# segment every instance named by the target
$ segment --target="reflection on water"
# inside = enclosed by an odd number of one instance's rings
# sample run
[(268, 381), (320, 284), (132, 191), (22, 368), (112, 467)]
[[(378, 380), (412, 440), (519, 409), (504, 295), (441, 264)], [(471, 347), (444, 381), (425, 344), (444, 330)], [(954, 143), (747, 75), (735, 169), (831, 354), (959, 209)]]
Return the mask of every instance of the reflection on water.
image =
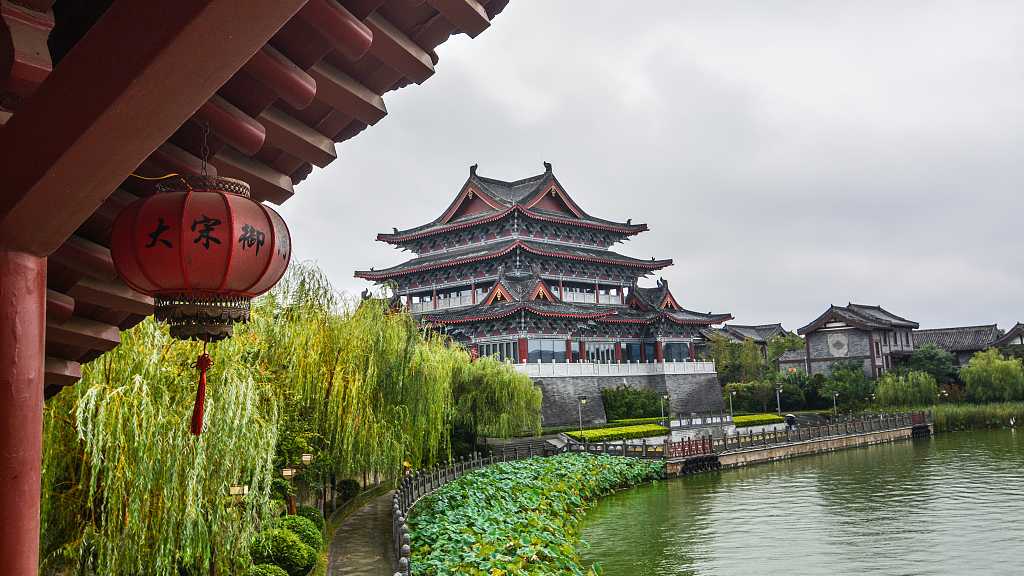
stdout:
[(917, 575), (1024, 575), (1024, 432), (1017, 429), (946, 434), (676, 479), (623, 491), (600, 501), (582, 523), (581, 536), (592, 548), (584, 553), (585, 563), (600, 562), (606, 576), (719, 575), (745, 576), (838, 574)]

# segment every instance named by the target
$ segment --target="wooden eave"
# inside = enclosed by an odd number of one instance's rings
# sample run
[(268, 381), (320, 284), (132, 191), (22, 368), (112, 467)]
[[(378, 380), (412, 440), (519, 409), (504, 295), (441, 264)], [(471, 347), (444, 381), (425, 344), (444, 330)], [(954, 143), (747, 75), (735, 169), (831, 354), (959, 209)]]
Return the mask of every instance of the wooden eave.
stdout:
[(437, 62), (435, 47), (460, 30), (476, 37), (504, 7), (508, 0), (432, 0), (410, 3), (405, 0), (201, 0), (174, 3), (130, 0), (98, 5), (73, 2), (55, 17), (51, 0), (5, 3), (0, 19), (0, 36), (8, 38), (9, 59), (0, 59), (0, 211), (0, 248), (47, 257), (46, 396), (80, 379), (81, 366), (117, 346), (120, 331), (132, 327), (153, 312), (153, 300), (135, 292), (116, 279), (109, 253), (110, 228), (122, 209), (136, 199), (153, 194), (156, 184), (129, 175), (157, 178), (170, 174), (200, 174), (204, 141), (208, 149), (207, 173), (241, 179), (250, 183), (253, 199), (281, 204), (293, 195), (295, 185), (336, 158), (335, 144), (347, 140), (387, 115), (382, 94), (430, 78)]

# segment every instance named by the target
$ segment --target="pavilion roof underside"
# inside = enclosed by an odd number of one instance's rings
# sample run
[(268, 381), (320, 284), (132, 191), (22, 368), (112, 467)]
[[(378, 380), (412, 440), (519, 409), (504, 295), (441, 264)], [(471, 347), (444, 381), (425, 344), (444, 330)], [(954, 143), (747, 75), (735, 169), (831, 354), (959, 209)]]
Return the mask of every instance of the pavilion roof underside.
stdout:
[(461, 249), (418, 257), (396, 266), (378, 271), (356, 271), (355, 276), (373, 280), (381, 280), (405, 274), (505, 256), (518, 248), (533, 254), (567, 259), (588, 261), (633, 267), (641, 270), (645, 273), (671, 265), (673, 260), (642, 260), (624, 256), (608, 250), (593, 249), (558, 243), (540, 242), (522, 239), (512, 239), (492, 243), (471, 245)]
[(619, 305), (605, 305), (570, 303), (558, 301), (534, 300), (530, 301), (506, 301), (489, 304), (480, 304), (459, 310), (421, 314), (423, 321), (458, 324), (480, 321), (505, 317), (520, 311), (539, 315), (570, 318), (591, 319), (602, 322), (648, 324), (664, 319), (671, 322), (706, 326), (727, 321), (732, 318), (730, 314), (706, 314), (684, 310), (662, 310), (642, 311)]
[[(417, 4), (403, 0), (312, 0), (239, 6), (236, 12), (261, 21), (265, 44), (245, 47), (246, 37), (220, 38), (221, 53), (187, 53), (188, 31), (170, 30), (160, 11), (178, 11), (183, 26), (215, 28), (230, 19), (224, 16), (232, 6), (202, 7), (139, 3), (62, 2), (54, 17), (53, 0), (29, 0), (12, 8), (31, 17), (16, 19), (38, 27), (30, 32), (48, 43), (53, 63), (35, 53), (27, 55), (39, 67), (0, 69), (0, 156), (10, 157), (31, 130), (62, 125), (51, 120), (67, 108), (58, 105), (62, 92), (96, 100), (76, 104), (76, 114), (108, 119), (127, 104), (122, 92), (79, 89), (82, 77), (143, 92), (154, 70), (181, 54), (204, 59), (227, 80), (213, 84), (204, 70), (194, 70), (197, 85), (181, 82), (176, 92), (161, 84), (159, 96), (181, 107), (182, 95), (204, 99), (176, 118), (170, 111), (161, 117), (169, 137), (151, 145), (121, 147), (126, 170), (107, 170), (111, 182), (125, 178), (120, 184), (96, 188), (95, 198), (52, 211), (45, 239), (41, 231), (28, 240), (1, 238), (5, 243), (28, 247), (30, 241), (48, 258), (46, 358), (45, 377), (49, 395), (81, 378), (81, 366), (120, 344), (119, 331), (132, 327), (154, 311), (152, 299), (134, 292), (117, 278), (109, 251), (111, 226), (118, 215), (132, 201), (155, 193), (155, 181), (128, 177), (128, 173), (148, 178), (203, 172), (247, 181), (254, 199), (280, 204), (293, 195), (295, 186), (316, 167), (324, 167), (337, 157), (335, 146), (377, 123), (388, 113), (381, 95), (429, 79), (439, 58), (433, 48), (460, 31), (476, 37), (509, 0), (428, 0)], [(137, 58), (112, 72), (125, 78), (107, 78), (97, 71), (111, 62), (101, 57), (119, 43), (132, 43), (122, 34), (127, 29), (149, 43)], [(9, 216), (18, 205), (11, 198), (0, 201), (0, 228), (10, 231)], [(74, 139), (58, 142), (49, 158), (74, 157)], [(116, 126), (114, 122), (88, 122), (78, 117), (67, 119), (77, 126)], [(19, 63), (22, 46), (15, 42), (15, 61)], [(41, 44), (28, 42), (25, 46), (34, 50)], [(28, 183), (24, 195), (36, 192)], [(202, 161), (205, 145), (209, 163)]]

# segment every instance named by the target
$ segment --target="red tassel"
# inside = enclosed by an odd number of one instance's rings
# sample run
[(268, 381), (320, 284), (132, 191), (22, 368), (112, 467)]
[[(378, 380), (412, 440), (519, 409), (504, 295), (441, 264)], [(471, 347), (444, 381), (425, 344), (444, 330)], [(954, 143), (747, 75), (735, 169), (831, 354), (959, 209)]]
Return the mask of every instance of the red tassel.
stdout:
[(199, 356), (194, 366), (200, 373), (199, 383), (191, 422), (190, 433), (195, 436), (199, 436), (202, 432), (205, 400), (206, 378), (206, 372), (213, 366), (213, 361), (205, 352)]

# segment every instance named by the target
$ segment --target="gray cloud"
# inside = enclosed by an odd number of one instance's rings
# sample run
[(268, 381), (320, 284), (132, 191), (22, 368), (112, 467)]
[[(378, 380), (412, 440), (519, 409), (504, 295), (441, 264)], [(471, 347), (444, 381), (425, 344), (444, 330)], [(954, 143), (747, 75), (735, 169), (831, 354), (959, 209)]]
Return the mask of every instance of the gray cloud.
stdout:
[(541, 160), (550, 161), (564, 187), (590, 213), (600, 217), (649, 223), (651, 230), (617, 247), (620, 252), (640, 258), (672, 257), (676, 264), (662, 272), (683, 305), (701, 311), (731, 312), (739, 323), (781, 322), (792, 330), (812, 320), (830, 304), (875, 303), (929, 327), (996, 322), (1005, 327), (1023, 318), (1024, 269), (1019, 224), (1024, 205), (1024, 6), (1018, 2), (715, 2), (648, 2), (624, 12), (621, 3), (513, 0), (489, 30), (473, 41), (461, 35), (442, 45), (435, 78), (386, 96), (390, 116), (339, 148), (339, 160), (310, 177), (281, 209), (293, 231), (296, 258), (317, 260), (338, 287), (357, 292), (370, 284), (352, 277), (353, 270), (394, 265), (410, 256), (374, 240), (376, 233), (420, 225), (440, 215), (477, 162), (484, 176), (513, 180), (542, 172)]

